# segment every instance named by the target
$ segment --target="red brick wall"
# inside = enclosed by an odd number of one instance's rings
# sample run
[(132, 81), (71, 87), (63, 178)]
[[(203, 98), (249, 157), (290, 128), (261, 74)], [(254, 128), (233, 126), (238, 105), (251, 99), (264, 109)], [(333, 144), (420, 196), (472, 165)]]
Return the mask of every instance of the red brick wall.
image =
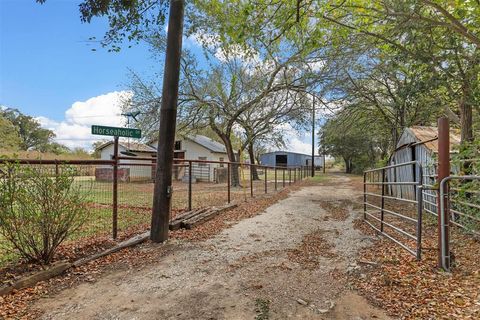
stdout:
[[(95, 171), (95, 179), (96, 181), (107, 182), (112, 182), (113, 180), (113, 168), (96, 168)], [(121, 182), (128, 182), (130, 179), (130, 169), (128, 168), (119, 168), (117, 173), (118, 181)]]

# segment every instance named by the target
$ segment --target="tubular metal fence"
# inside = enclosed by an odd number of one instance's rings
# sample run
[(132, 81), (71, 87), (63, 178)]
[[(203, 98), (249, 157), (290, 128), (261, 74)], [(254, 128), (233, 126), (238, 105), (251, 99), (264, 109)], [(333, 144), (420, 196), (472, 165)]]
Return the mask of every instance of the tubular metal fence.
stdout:
[[(480, 159), (470, 159), (458, 161), (451, 164), (451, 175), (438, 182), (438, 164), (434, 159), (423, 167), (419, 162), (407, 162), (381, 168), (370, 170), (364, 172), (364, 221), (378, 232), (396, 243), (419, 259), (421, 255), (422, 210), (435, 216), (438, 220), (440, 237), (439, 249), (442, 268), (450, 271), (452, 261), (450, 245), (455, 243), (454, 230), (473, 236), (480, 239), (480, 179), (472, 164), (477, 164)], [(412, 227), (409, 231), (385, 221), (385, 214), (416, 225), (416, 230)], [(407, 171), (415, 173), (411, 175), (415, 180), (409, 181), (402, 180), (398, 182), (395, 178), (399, 167), (411, 167)], [(398, 240), (384, 230), (385, 226), (407, 239), (406, 243)], [(385, 207), (389, 205), (395, 206), (393, 202), (406, 204), (396, 209), (405, 211), (405, 214)], [(416, 250), (410, 249), (407, 242), (416, 241)], [(415, 199), (411, 197), (412, 192), (405, 192), (406, 188), (414, 188)], [(458, 175), (465, 169), (474, 175)], [(371, 220), (380, 223), (379, 227), (373, 224)], [(465, 163), (471, 164), (469, 168), (465, 168)], [(368, 208), (373, 208), (376, 214), (372, 213)]]
[[(364, 221), (377, 232), (388, 238), (419, 259), (421, 258), (422, 215), (422, 210), (423, 206), (422, 201), (423, 197), (422, 190), (422, 168), (420, 163), (413, 161), (370, 170), (364, 172)], [(399, 167), (407, 167), (412, 167), (416, 172), (416, 179), (411, 181), (393, 182), (388, 180), (388, 176)], [(415, 200), (392, 196), (391, 186), (413, 187), (415, 191)], [(407, 204), (406, 211), (404, 206), (398, 204)], [(412, 250), (412, 241), (416, 246)], [(408, 222), (407, 226), (402, 222)]]
[[(450, 244), (452, 236), (452, 226), (457, 227), (465, 232), (474, 236), (480, 239), (480, 176), (475, 176), (450, 176), (442, 180), (440, 184), (440, 205), (441, 225), (440, 229), (441, 235), (441, 261), (443, 269), (450, 270), (452, 261), (451, 256)], [(445, 214), (449, 215), (448, 220), (446, 219)], [(444, 222), (449, 220), (449, 224)]]
[[(156, 169), (155, 158), (119, 157), (117, 160), (80, 160), (76, 161), (38, 160), (18, 160), (0, 159), (0, 172), (2, 164), (14, 162), (21, 166), (35, 166), (44, 173), (54, 176), (67, 167), (75, 169), (74, 189), (84, 194), (89, 216), (83, 226), (68, 241), (94, 237), (117, 238), (120, 232), (140, 232), (149, 228), (152, 210), (152, 203)], [(175, 159), (172, 174), (173, 181), (172, 210), (171, 219), (181, 212), (198, 208), (223, 205), (235, 201), (240, 201), (280, 190), (308, 176), (309, 167), (275, 167), (229, 162)], [(0, 234), (0, 265), (11, 258), (7, 247)]]

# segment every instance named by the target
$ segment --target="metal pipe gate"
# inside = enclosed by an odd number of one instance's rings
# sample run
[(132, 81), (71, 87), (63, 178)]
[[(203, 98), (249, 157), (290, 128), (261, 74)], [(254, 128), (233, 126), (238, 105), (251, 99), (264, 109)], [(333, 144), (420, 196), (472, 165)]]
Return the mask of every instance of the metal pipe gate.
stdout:
[[(377, 232), (394, 242), (413, 255), (419, 260), (421, 255), (422, 222), (423, 204), (422, 181), (422, 165), (417, 161), (408, 162), (364, 171), (364, 190), (363, 194), (364, 214), (364, 221)], [(394, 182), (388, 181), (388, 174), (404, 166), (411, 166), (415, 173), (415, 180), (407, 182)], [(408, 216), (400, 212), (393, 211), (396, 209), (386, 209), (386, 200), (393, 203), (402, 202), (412, 204), (416, 206), (416, 217)], [(415, 200), (399, 198), (390, 195), (392, 188), (405, 188), (408, 187), (414, 188), (415, 196)], [(395, 225), (395, 218), (413, 225), (415, 230), (414, 234), (410, 233), (406, 228), (399, 224)], [(411, 248), (408, 243), (398, 239), (397, 235), (410, 240), (415, 241), (415, 249)], [(375, 193), (374, 187), (380, 192)], [(374, 205), (372, 200), (377, 200)]]

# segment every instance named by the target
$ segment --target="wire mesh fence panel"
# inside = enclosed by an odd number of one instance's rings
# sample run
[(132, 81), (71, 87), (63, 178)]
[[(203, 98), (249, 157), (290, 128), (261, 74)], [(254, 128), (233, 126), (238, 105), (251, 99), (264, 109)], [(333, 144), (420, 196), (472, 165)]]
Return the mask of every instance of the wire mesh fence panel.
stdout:
[[(155, 158), (136, 158), (122, 157), (117, 160), (71, 160), (67, 161), (45, 160), (21, 160), (19, 165), (36, 170), (44, 176), (52, 179), (68, 171), (72, 180), (72, 191), (79, 195), (86, 209), (86, 216), (82, 225), (65, 241), (67, 246), (77, 246), (77, 241), (88, 244), (99, 243), (117, 236), (121, 238), (145, 230), (150, 227), (156, 170)], [(219, 161), (210, 161), (175, 159), (172, 174), (172, 208), (171, 219), (180, 213), (190, 209), (225, 205), (230, 202), (242, 202), (250, 199), (279, 191), (306, 176), (306, 171), (299, 168), (267, 167)], [(0, 234), (0, 264), (13, 259), (11, 247)], [(2, 160), (0, 164), (16, 162), (12, 160)], [(0, 181), (5, 177), (0, 169)], [(116, 180), (114, 175), (116, 169)]]

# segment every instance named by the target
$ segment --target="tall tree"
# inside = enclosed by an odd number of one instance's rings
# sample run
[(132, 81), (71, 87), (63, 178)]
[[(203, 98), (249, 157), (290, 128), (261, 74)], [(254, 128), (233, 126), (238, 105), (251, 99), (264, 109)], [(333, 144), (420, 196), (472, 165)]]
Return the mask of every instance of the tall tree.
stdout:
[(11, 108), (7, 108), (3, 109), (0, 109), (0, 115), (11, 122), (16, 129), (20, 137), (20, 150), (30, 150), (47, 151), (55, 135), (51, 130), (42, 128), (39, 122), (32, 117), (21, 113), (19, 110)]
[(14, 151), (20, 149), (21, 139), (18, 133), (17, 129), (10, 120), (0, 115), (0, 136), (2, 137), (0, 140), (0, 150), (8, 151), (12, 150)]

